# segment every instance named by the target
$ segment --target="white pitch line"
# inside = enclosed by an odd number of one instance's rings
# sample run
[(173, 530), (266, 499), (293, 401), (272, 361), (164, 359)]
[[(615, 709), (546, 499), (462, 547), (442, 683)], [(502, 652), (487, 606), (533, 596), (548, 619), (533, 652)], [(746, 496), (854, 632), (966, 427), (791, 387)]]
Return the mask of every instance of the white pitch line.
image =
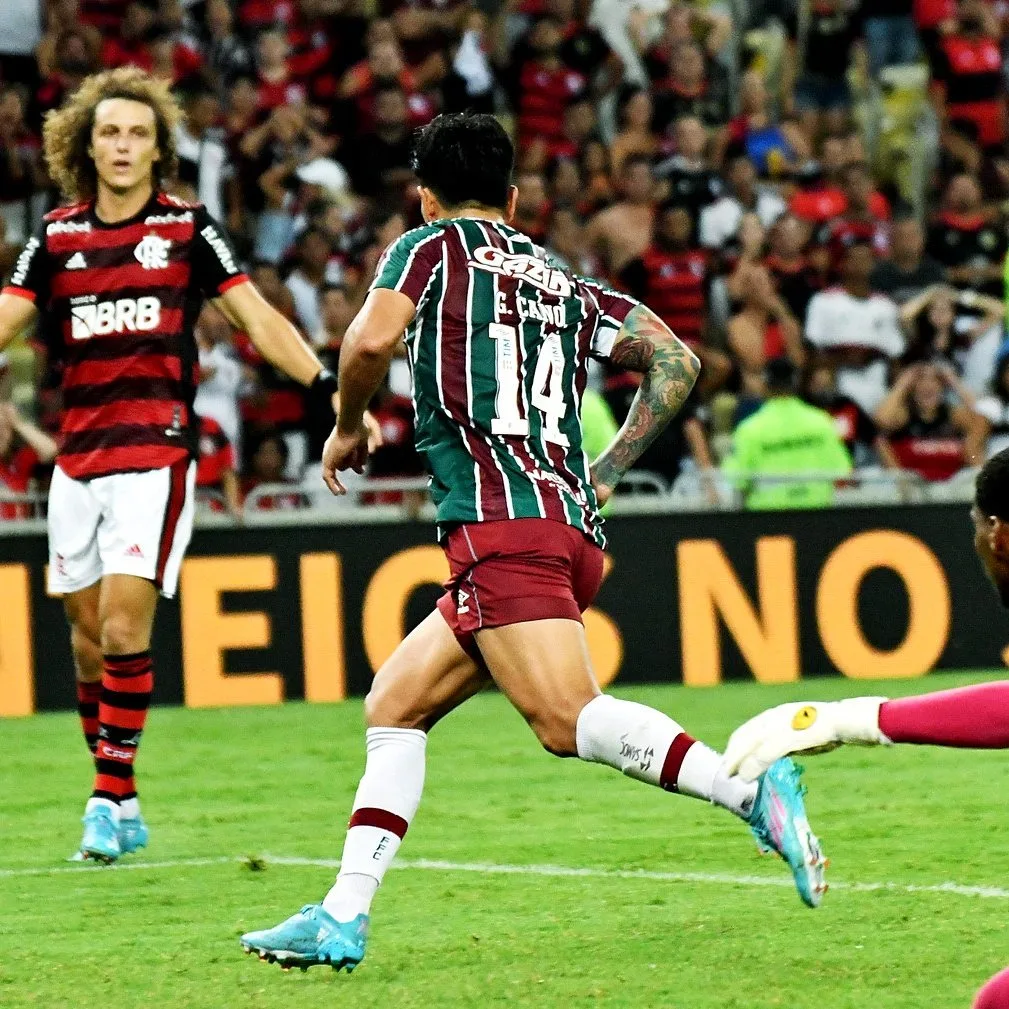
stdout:
[[(794, 883), (785, 875), (773, 877), (711, 873), (651, 871), (638, 869), (626, 870), (534, 864), (463, 863), (437, 860), (396, 860), (391, 868), (403, 870), (548, 877), (645, 880), (665, 882), (752, 887), (766, 886), (792, 888)], [(141, 862), (121, 862), (109, 867), (79, 863), (57, 866), (0, 869), (0, 878), (32, 877), (104, 871), (140, 871), (244, 864), (246, 857), (221, 856), (217, 857)], [(830, 889), (857, 892), (933, 893), (989, 899), (1009, 899), (1009, 889), (991, 886), (969, 885), (947, 882), (936, 884), (917, 884), (894, 882), (858, 882), (830, 881)], [(268, 865), (338, 869), (341, 861), (333, 859), (264, 855), (259, 857)]]

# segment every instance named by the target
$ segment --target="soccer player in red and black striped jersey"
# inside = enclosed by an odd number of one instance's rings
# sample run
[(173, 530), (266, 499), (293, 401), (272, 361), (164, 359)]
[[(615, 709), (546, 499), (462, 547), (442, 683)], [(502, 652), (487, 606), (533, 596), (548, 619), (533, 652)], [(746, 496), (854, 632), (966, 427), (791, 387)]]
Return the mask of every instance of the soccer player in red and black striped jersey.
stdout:
[(49, 496), (49, 591), (64, 597), (77, 673), (79, 700), (87, 734), (97, 704), (96, 781), (85, 812), (81, 854), (109, 861), (148, 842), (133, 778), (133, 763), (153, 689), (150, 637), (158, 594), (173, 596), (193, 521), (198, 421), (193, 412), (198, 357), (192, 329), (203, 300), (210, 297), (274, 365), (331, 403), (336, 383), (288, 321), (268, 305), (241, 270), (223, 232), (201, 205), (182, 203), (162, 190), (176, 165), (173, 130), (181, 114), (166, 85), (133, 67), (89, 77), (64, 107), (48, 115), (43, 136), (49, 171), (72, 204), (48, 214), (39, 232), (27, 242), (0, 297), (0, 350), (44, 312), (62, 338), (64, 408), (60, 450)]
[[(435, 611), (413, 631), (378, 672), (367, 705), (367, 764), (356, 795), (337, 882), (321, 904), (309, 906), (274, 928), (241, 936), (244, 949), (286, 966), (324, 964), (353, 969), (364, 956), (370, 904), (422, 798), (427, 733), (439, 719), (493, 681), (518, 709), (548, 752), (607, 765), (641, 782), (712, 801), (742, 818), (766, 844), (787, 858), (803, 901), (816, 907), (822, 892), (823, 858), (805, 817), (794, 764), (775, 765), (755, 788), (720, 774), (721, 757), (660, 711), (601, 693), (592, 669), (581, 614), (592, 602), (602, 582), (604, 540), (598, 507), (684, 403), (698, 375), (698, 360), (650, 308), (563, 269), (511, 224), (518, 191), (511, 185), (513, 148), (502, 127), (489, 115), (437, 117), (417, 138), (414, 163), (426, 225), (397, 238), (380, 260), (372, 288), (340, 347), (341, 413), (324, 451), (323, 474), (332, 491), (341, 492), (337, 471), (361, 465), (368, 454), (362, 412), (380, 386), (404, 334), (413, 376), (417, 449), (427, 458), (442, 544), (452, 573)], [(636, 369), (645, 375), (621, 432), (590, 468), (584, 452), (580, 408), (590, 354)]]

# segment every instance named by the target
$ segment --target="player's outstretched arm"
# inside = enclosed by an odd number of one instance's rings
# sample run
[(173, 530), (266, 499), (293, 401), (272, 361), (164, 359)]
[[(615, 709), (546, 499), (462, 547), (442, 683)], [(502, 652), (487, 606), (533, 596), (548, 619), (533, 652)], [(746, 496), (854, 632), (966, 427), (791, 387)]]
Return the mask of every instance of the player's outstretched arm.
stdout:
[(616, 438), (591, 466), (592, 478), (601, 504), (605, 503), (622, 478), (680, 409), (688, 398), (700, 372), (700, 362), (690, 349), (646, 306), (638, 305), (628, 313), (614, 342), (610, 357), (614, 365), (644, 374), (644, 379)]
[(17, 336), (32, 325), (37, 315), (37, 310), (33, 301), (25, 297), (5, 292), (0, 295), (0, 351), (4, 350)]
[(345, 491), (336, 473), (348, 469), (362, 472), (368, 455), (368, 433), (365, 423), (367, 406), (381, 385), (406, 329), (414, 317), (416, 309), (410, 297), (398, 291), (377, 286), (371, 291), (346, 332), (341, 346), (339, 376), (340, 399), (336, 425), (324, 448), (322, 473), (324, 481), (334, 494), (341, 494)]
[(864, 745), (917, 744), (962, 748), (1009, 749), (1009, 682), (1004, 680), (892, 700), (879, 697), (852, 698), (836, 702), (805, 702), (781, 705), (757, 715), (732, 733), (722, 765), (728, 774), (738, 773), (749, 781), (759, 776), (776, 760), (788, 754), (825, 752), (847, 742)]
[(828, 752), (844, 743), (881, 744), (889, 742), (879, 730), (879, 710), (884, 698), (866, 697), (833, 702), (818, 702), (812, 701), (783, 704), (756, 715), (733, 732), (723, 757), (723, 769), (730, 775), (739, 774), (746, 780), (755, 780), (781, 757), (797, 754), (814, 754)]
[(215, 303), (235, 327), (244, 331), (264, 358), (291, 378), (306, 386), (311, 386), (324, 366), (293, 324), (269, 304), (249, 280), (231, 287), (215, 299)]

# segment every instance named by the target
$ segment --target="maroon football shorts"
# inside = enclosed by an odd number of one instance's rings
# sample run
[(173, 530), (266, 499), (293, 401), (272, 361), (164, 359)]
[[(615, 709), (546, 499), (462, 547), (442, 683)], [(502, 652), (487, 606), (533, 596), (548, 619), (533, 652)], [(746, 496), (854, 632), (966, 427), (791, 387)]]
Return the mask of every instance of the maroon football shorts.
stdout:
[(458, 525), (441, 543), (448, 558), (451, 575), (445, 584), (446, 592), (438, 601), (438, 608), (466, 651), (475, 657), (477, 653), (472, 636), (475, 631), (528, 621), (557, 618), (581, 621), (581, 613), (594, 601), (602, 581), (604, 551), (579, 530), (556, 521), (535, 517)]

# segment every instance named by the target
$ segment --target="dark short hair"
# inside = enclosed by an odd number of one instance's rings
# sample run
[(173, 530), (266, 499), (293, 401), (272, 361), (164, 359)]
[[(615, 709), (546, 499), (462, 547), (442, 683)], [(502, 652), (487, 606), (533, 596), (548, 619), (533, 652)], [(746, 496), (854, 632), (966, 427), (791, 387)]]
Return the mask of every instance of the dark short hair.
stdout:
[(764, 377), (766, 385), (769, 391), (784, 392), (795, 391), (798, 386), (798, 370), (795, 364), (787, 357), (777, 357), (767, 361), (764, 370)]
[(418, 131), (415, 138), (412, 167), (420, 183), (431, 190), (446, 208), (473, 205), (503, 210), (507, 206), (514, 164), (514, 150), (511, 140), (496, 118), (488, 114), (442, 114)]
[(986, 516), (994, 516), (1003, 520), (1009, 520), (1009, 448), (999, 452), (986, 461), (982, 467), (976, 481), (975, 502), (980, 512)]

